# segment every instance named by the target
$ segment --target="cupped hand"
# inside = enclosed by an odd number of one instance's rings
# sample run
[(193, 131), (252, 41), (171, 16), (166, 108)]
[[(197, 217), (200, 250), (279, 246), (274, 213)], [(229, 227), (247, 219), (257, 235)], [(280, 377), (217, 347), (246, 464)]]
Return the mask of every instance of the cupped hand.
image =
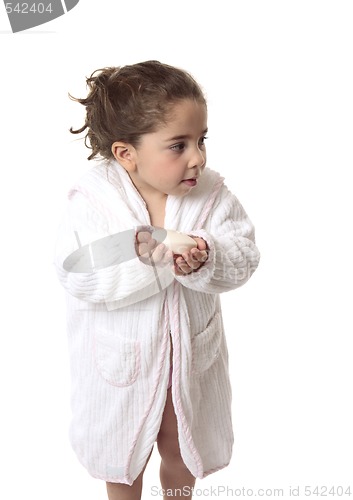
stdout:
[(204, 265), (208, 258), (207, 242), (201, 238), (191, 236), (196, 241), (197, 247), (193, 248), (189, 251), (185, 252), (180, 255), (174, 255), (174, 271), (176, 275), (184, 275), (189, 274), (197, 270)]
[(152, 238), (151, 233), (147, 231), (141, 231), (136, 234), (136, 250), (139, 257), (142, 262), (149, 265), (153, 264), (163, 266), (173, 261), (173, 253), (162, 243), (158, 244), (156, 240)]

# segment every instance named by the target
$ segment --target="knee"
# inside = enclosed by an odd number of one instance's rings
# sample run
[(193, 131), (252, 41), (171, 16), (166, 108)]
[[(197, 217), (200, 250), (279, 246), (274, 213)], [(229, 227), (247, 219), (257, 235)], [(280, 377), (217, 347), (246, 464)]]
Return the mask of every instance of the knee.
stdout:
[(175, 443), (172, 445), (164, 443), (158, 443), (158, 448), (161, 458), (163, 465), (169, 469), (175, 470), (179, 470), (186, 469), (185, 465), (180, 452), (179, 445)]

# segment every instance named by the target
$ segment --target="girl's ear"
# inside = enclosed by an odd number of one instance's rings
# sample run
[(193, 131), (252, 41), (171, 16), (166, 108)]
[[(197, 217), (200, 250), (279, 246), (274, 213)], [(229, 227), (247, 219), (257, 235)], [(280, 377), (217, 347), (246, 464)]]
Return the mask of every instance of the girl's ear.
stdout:
[(114, 142), (111, 149), (115, 158), (118, 162), (120, 164), (129, 172), (134, 171), (136, 167), (135, 156), (135, 148), (131, 144), (123, 142)]

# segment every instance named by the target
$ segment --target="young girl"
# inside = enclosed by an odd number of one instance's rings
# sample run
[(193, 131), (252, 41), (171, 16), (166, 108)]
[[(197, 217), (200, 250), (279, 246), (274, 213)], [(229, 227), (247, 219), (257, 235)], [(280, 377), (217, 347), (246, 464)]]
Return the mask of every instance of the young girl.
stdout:
[[(87, 80), (89, 93), (86, 99), (73, 99), (87, 107), (85, 126), (71, 133), (86, 132), (86, 143), (92, 150), (89, 160), (99, 156), (101, 160), (70, 190), (67, 214), (60, 229), (56, 266), (59, 278), (67, 292), (68, 324), (72, 372), (72, 401), (73, 417), (70, 434), (73, 447), (81, 462), (93, 476), (106, 480), (109, 500), (141, 499), (142, 476), (155, 442), (161, 457), (160, 479), (165, 498), (173, 496), (190, 497), (196, 480), (229, 465), (232, 450), (231, 393), (228, 372), (228, 356), (222, 321), (219, 293), (237, 288), (247, 281), (258, 265), (259, 253), (254, 242), (254, 229), (242, 206), (224, 184), (221, 175), (206, 167), (207, 108), (202, 91), (193, 78), (181, 70), (153, 60), (129, 66), (104, 68), (95, 72)], [(176, 253), (151, 233), (158, 227), (192, 236), (194, 248)]]

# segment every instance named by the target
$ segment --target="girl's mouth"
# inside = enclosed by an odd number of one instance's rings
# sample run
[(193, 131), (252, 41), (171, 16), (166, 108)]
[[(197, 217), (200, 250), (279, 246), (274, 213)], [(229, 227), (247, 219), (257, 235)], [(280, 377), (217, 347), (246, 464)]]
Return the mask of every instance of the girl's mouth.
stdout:
[(197, 179), (195, 178), (189, 178), (191, 179), (186, 179), (181, 182), (191, 187), (195, 186), (197, 183)]

